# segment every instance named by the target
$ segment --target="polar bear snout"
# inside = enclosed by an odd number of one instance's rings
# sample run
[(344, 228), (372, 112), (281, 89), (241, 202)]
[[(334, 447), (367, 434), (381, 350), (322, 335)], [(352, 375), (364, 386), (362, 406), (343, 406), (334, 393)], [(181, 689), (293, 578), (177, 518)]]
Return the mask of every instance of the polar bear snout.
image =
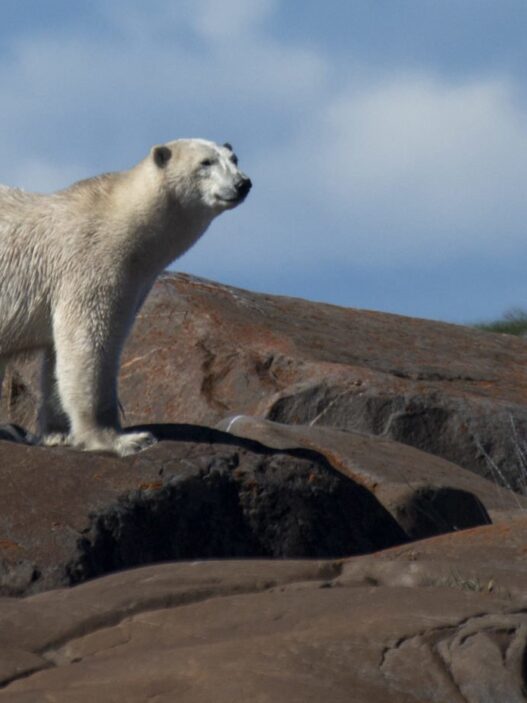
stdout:
[(248, 194), (252, 187), (252, 183), (250, 179), (244, 176), (238, 180), (235, 184), (235, 188), (237, 193), (240, 200), (245, 198)]

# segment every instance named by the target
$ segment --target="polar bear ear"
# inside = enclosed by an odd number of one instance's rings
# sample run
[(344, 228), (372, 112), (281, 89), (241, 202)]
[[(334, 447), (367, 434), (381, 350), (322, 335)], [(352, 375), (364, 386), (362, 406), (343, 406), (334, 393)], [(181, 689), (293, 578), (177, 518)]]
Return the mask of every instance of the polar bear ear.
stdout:
[(227, 149), (232, 152), (233, 150), (233, 148), (231, 144), (227, 142), (222, 145)]
[(163, 168), (172, 156), (172, 152), (167, 146), (163, 145), (159, 145), (153, 147), (151, 151), (152, 157), (155, 163), (159, 168)]

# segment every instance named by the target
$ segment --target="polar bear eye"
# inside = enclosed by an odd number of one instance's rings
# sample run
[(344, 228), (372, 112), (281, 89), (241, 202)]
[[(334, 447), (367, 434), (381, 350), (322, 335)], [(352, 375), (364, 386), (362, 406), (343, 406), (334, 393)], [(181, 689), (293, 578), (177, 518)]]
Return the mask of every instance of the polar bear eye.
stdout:
[(213, 165), (214, 163), (215, 162), (211, 159), (205, 159), (201, 161), (200, 164), (203, 167), (208, 167)]

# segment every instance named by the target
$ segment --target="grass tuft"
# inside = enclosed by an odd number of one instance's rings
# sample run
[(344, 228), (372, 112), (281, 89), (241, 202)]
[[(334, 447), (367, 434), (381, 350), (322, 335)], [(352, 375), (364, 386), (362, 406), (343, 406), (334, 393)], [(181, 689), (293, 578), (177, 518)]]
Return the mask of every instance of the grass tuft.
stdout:
[(521, 336), (527, 335), (527, 311), (519, 308), (515, 308), (504, 313), (502, 319), (489, 322), (478, 323), (473, 326), (478, 329), (495, 333), (506, 334)]

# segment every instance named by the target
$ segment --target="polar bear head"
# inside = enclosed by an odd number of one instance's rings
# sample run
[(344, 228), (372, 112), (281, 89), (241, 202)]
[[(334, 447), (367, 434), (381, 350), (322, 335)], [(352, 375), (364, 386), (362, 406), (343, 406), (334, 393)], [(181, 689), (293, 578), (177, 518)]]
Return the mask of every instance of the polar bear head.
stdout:
[(251, 180), (238, 167), (238, 160), (230, 144), (219, 145), (213, 142), (201, 139), (180, 139), (151, 148), (151, 159), (160, 176), (181, 205), (209, 209), (215, 215), (225, 210), (234, 208), (246, 198), (252, 186)]

